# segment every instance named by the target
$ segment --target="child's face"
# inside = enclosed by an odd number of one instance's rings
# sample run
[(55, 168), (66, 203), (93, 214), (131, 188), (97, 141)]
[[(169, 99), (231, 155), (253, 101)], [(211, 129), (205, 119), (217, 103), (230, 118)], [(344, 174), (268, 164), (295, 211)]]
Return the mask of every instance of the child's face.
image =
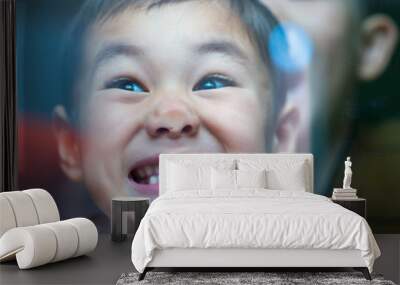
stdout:
[(131, 8), (93, 27), (87, 41), (84, 65), (85, 69), (81, 87), (81, 96), (85, 98), (81, 108), (83, 140), (81, 146), (81, 158), (82, 178), (99, 206), (108, 214), (111, 197), (119, 195), (155, 196), (158, 192), (158, 155), (162, 153), (265, 152), (270, 140), (264, 136), (272, 118), (272, 85), (266, 65), (262, 60), (256, 47), (250, 40), (248, 34), (238, 16), (232, 14), (227, 6), (221, 1), (190, 1), (178, 4), (170, 4), (148, 10)]

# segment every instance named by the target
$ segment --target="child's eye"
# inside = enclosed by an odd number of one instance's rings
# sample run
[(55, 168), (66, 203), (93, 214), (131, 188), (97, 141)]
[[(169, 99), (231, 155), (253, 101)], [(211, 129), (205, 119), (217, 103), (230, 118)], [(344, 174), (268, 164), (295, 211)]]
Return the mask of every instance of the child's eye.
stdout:
[(216, 89), (227, 87), (234, 86), (236, 85), (234, 81), (227, 77), (222, 75), (218, 75), (214, 74), (215, 75), (208, 75), (200, 80), (195, 86), (194, 85), (193, 91)]
[(120, 89), (132, 92), (148, 92), (147, 88), (142, 84), (138, 81), (127, 78), (118, 78), (107, 83), (105, 87), (107, 89), (111, 89), (113, 88)]

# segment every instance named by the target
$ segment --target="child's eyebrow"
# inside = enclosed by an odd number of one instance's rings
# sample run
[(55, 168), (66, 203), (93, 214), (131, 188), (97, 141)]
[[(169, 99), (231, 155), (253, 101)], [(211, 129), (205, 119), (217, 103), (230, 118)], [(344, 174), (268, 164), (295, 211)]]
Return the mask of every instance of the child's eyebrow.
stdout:
[(105, 62), (115, 57), (123, 55), (130, 56), (143, 56), (144, 54), (144, 50), (138, 46), (132, 44), (120, 43), (112, 43), (107, 45), (100, 50), (95, 57), (94, 64), (94, 70), (95, 70), (101, 65)]
[(195, 49), (196, 53), (201, 54), (218, 53), (230, 56), (231, 57), (238, 58), (245, 61), (248, 61), (248, 58), (241, 48), (233, 42), (225, 40), (213, 40), (208, 42), (202, 43), (195, 47)]
[[(145, 55), (145, 51), (140, 47), (136, 45), (118, 42), (108, 44), (99, 51), (95, 57), (93, 71), (97, 70), (98, 67), (113, 58), (123, 55), (132, 57), (137, 56), (143, 57)], [(248, 61), (248, 57), (238, 45), (230, 41), (226, 40), (210, 40), (210, 41), (198, 44), (194, 47), (195, 53), (203, 55), (213, 53), (218, 53), (229, 56), (233, 58), (237, 58), (243, 61)]]

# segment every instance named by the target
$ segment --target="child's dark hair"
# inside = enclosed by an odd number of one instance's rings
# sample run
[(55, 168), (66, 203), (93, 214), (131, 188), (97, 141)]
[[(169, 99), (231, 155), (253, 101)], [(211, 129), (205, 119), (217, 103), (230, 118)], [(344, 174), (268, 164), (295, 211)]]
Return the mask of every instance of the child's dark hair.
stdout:
[[(66, 100), (64, 104), (73, 120), (74, 122), (79, 116), (75, 107), (79, 103), (80, 99), (74, 94), (77, 93), (74, 89), (79, 78), (82, 63), (83, 45), (89, 28), (96, 23), (101, 23), (117, 15), (130, 7), (146, 9), (148, 10), (157, 8), (165, 5), (190, 1), (205, 1), (203, 0), (86, 0), (83, 4), (80, 10), (67, 34), (64, 47), (64, 65), (62, 69), (65, 71), (62, 82), (64, 83), (63, 90)], [(268, 66), (271, 72), (272, 78), (272, 83), (274, 86), (273, 110), (277, 114), (283, 104), (285, 96), (281, 86), (280, 73), (270, 60), (268, 50), (268, 41), (270, 33), (274, 29), (278, 22), (274, 15), (263, 5), (257, 0), (224, 0), (229, 4), (232, 9), (241, 19), (248, 31), (250, 39), (258, 48), (262, 59)], [(208, 0), (211, 1), (222, 1), (220, 0)]]

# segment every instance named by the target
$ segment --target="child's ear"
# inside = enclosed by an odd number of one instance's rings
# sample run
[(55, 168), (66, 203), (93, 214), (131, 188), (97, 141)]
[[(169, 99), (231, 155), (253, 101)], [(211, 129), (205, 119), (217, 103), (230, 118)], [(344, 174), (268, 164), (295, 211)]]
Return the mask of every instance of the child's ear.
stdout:
[(378, 14), (369, 17), (362, 22), (361, 39), (361, 54), (358, 72), (360, 79), (365, 80), (372, 80), (377, 78), (380, 74), (384, 72), (392, 56), (396, 46), (398, 37), (398, 30), (396, 25), (390, 17)]
[(276, 152), (289, 152), (287, 153), (295, 152), (299, 133), (300, 119), (300, 113), (297, 107), (293, 106), (286, 105), (280, 115), (278, 119), (276, 131), (274, 141), (273, 151)]
[(53, 115), (53, 129), (56, 137), (57, 145), (60, 161), (60, 167), (69, 178), (74, 181), (80, 181), (82, 177), (82, 172), (80, 151), (79, 144), (79, 138), (76, 131), (72, 127), (69, 121), (68, 116), (63, 106), (58, 105), (54, 108)]

